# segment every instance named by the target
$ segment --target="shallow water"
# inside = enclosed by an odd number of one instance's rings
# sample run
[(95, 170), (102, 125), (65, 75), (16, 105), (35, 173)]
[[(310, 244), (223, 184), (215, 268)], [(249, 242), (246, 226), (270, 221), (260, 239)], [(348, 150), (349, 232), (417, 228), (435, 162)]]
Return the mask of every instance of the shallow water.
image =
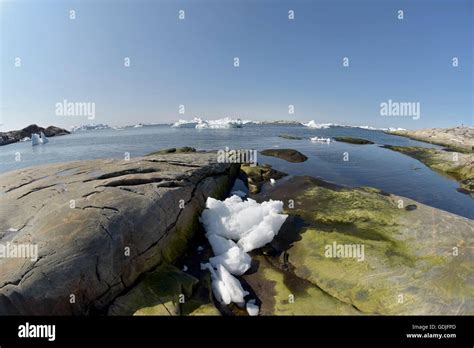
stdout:
[[(302, 126), (288, 125), (248, 125), (241, 128), (222, 130), (173, 128), (164, 125), (120, 130), (104, 130), (84, 132), (63, 136), (50, 138), (49, 144), (32, 147), (30, 143), (18, 143), (0, 147), (0, 172), (42, 164), (75, 160), (102, 158), (124, 158), (124, 154), (128, 152), (131, 157), (144, 155), (160, 148), (190, 146), (203, 150), (228, 148), (235, 149), (295, 148), (308, 156), (308, 161), (301, 163), (290, 163), (280, 159), (259, 155), (258, 159), (260, 163), (269, 163), (279, 170), (294, 175), (308, 175), (320, 177), (325, 180), (348, 186), (372, 186), (399, 195), (408, 197), (431, 206), (474, 219), (474, 201), (470, 196), (455, 191), (459, 186), (457, 182), (431, 170), (420, 162), (405, 155), (379, 147), (384, 144), (408, 146), (438, 147), (397, 136), (389, 135), (382, 132), (351, 128), (310, 129)], [(289, 140), (278, 137), (279, 134), (288, 134), (307, 138), (311, 136), (328, 137), (343, 135), (358, 137), (374, 141), (375, 145), (355, 145), (338, 142), (327, 144), (315, 144), (308, 140)], [(14, 161), (17, 153), (21, 154), (21, 161)], [(348, 161), (344, 161), (345, 151), (349, 156)]]

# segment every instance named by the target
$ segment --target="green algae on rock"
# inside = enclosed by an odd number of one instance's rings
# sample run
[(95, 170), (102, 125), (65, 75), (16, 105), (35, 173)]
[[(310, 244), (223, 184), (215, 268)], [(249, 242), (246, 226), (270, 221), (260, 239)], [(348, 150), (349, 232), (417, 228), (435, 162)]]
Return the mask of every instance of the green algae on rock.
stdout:
[(446, 151), (437, 149), (412, 146), (400, 146), (384, 145), (382, 147), (405, 154), (418, 160), (431, 168), (460, 182), (460, 188), (458, 189), (460, 192), (474, 194), (474, 154), (459, 153), (451, 151)]
[(284, 139), (293, 140), (301, 140), (304, 138), (296, 136), (287, 134), (281, 134), (277, 136)]
[[(272, 243), (280, 254), (266, 257), (276, 263), (282, 258), (287, 264), (287, 271), (309, 282), (337, 301), (351, 306), (363, 314), (474, 314), (474, 304), (470, 299), (474, 290), (474, 280), (472, 274), (473, 261), (467, 245), (473, 245), (474, 221), (421, 204), (410, 199), (387, 194), (377, 190), (364, 188), (352, 189), (323, 183), (319, 180), (308, 177), (294, 177), (258, 196), (258, 199), (280, 199), (285, 202), (294, 201), (294, 207), (285, 209), (286, 213), (298, 218), (301, 222), (284, 224), (279, 234)], [(351, 255), (328, 255), (327, 250), (335, 243), (339, 245), (364, 246), (362, 258)], [(409, 211), (403, 208), (415, 203), (418, 209)], [(292, 238), (288, 238), (286, 229), (291, 229)], [(279, 238), (287, 238), (283, 243)]]
[(265, 156), (270, 156), (275, 157), (286, 160), (286, 161), (296, 163), (303, 162), (307, 160), (308, 159), (305, 155), (298, 151), (293, 149), (267, 149), (260, 151), (260, 153)]
[(370, 141), (365, 139), (352, 137), (346, 136), (337, 136), (333, 138), (339, 142), (344, 142), (352, 144), (357, 144), (361, 145), (368, 144), (374, 144), (374, 142)]

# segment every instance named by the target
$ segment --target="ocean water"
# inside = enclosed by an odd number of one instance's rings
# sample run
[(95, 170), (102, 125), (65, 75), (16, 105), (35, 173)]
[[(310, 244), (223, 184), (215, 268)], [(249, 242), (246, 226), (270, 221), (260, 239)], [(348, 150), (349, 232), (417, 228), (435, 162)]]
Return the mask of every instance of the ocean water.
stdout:
[[(438, 146), (415, 141), (406, 138), (363, 129), (334, 127), (327, 129), (315, 129), (294, 125), (247, 125), (242, 128), (226, 129), (211, 129), (175, 128), (165, 125), (119, 130), (101, 130), (75, 133), (70, 135), (50, 138), (48, 144), (32, 147), (30, 142), (13, 144), (0, 147), (0, 173), (20, 168), (50, 163), (84, 159), (107, 158), (123, 158), (126, 151), (132, 156), (141, 156), (159, 149), (171, 147), (192, 146), (199, 150), (240, 149), (292, 148), (300, 151), (308, 157), (308, 161), (301, 163), (290, 163), (280, 159), (259, 155), (258, 162), (271, 164), (274, 168), (293, 175), (311, 175), (332, 182), (353, 187), (360, 186), (375, 187), (399, 195), (408, 197), (428, 205), (470, 218), (474, 220), (474, 201), (470, 196), (456, 191), (459, 186), (457, 182), (430, 169), (420, 162), (405, 155), (379, 147), (385, 144), (393, 145), (434, 147)], [(289, 140), (278, 137), (279, 133), (309, 138), (314, 136), (325, 137), (341, 136), (345, 135), (363, 138), (373, 141), (375, 145), (355, 145), (339, 142), (333, 142), (329, 144), (314, 144), (309, 139), (299, 140)], [(345, 151), (350, 156), (348, 161), (343, 160)], [(15, 160), (18, 153), (22, 156), (20, 161)]]

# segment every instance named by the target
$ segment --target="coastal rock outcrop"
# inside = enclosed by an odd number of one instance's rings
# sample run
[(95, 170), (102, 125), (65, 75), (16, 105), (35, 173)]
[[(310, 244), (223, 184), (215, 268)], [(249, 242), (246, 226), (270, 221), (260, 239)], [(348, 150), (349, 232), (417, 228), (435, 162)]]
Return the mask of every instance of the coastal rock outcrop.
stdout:
[(64, 129), (54, 126), (50, 126), (46, 128), (40, 127), (35, 124), (32, 124), (20, 130), (16, 130), (7, 132), (0, 132), (0, 146), (9, 144), (17, 142), (21, 140), (26, 137), (31, 137), (33, 133), (39, 134), (42, 132), (47, 136), (45, 137), (50, 137), (70, 134), (70, 132)]
[[(289, 315), (377, 314), (394, 315), (473, 315), (474, 304), (471, 299), (474, 288), (474, 281), (471, 271), (474, 265), (470, 247), (474, 242), (474, 224), (472, 220), (425, 205), (404, 197), (397, 196), (372, 188), (347, 188), (309, 177), (293, 177), (283, 183), (252, 197), (262, 202), (271, 198), (287, 202), (285, 212), (290, 215), (275, 239), (254, 258), (259, 264), (258, 270), (242, 277), (255, 292), (262, 304), (260, 312), (264, 315), (282, 314)], [(416, 203), (416, 209), (404, 209)]]
[[(21, 246), (37, 246), (37, 258), (4, 257), (0, 259), (0, 315), (56, 315), (106, 313), (113, 300), (124, 293), (136, 283), (138, 278), (159, 265), (171, 262), (182, 254), (198, 225), (197, 219), (208, 197), (222, 198), (227, 192), (238, 170), (238, 166), (216, 162), (216, 155), (211, 153), (171, 154), (122, 160), (87, 160), (25, 168), (0, 175), (0, 243), (2, 247)], [(189, 278), (185, 284), (194, 283)]]

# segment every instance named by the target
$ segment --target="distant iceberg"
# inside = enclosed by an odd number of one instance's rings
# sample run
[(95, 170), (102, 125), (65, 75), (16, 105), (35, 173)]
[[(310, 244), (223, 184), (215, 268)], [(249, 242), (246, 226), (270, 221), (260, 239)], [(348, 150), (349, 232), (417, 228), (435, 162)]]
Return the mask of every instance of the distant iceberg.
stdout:
[(317, 123), (313, 120), (312, 120), (307, 123), (300, 123), (304, 126), (309, 127), (307, 128), (321, 129), (325, 129), (333, 127), (352, 128), (356, 128), (368, 130), (387, 131), (400, 130), (404, 130), (406, 129), (400, 128), (391, 128), (393, 127), (385, 128), (379, 128), (366, 125), (361, 125), (363, 126), (357, 125), (346, 125), (331, 123)]
[(97, 124), (91, 123), (93, 124), (89, 124), (74, 126), (70, 127), (70, 131), (73, 133), (80, 131), (100, 130), (104, 129), (108, 129), (111, 127), (105, 124)]
[(192, 120), (185, 120), (181, 119), (176, 122), (171, 126), (174, 128), (196, 128), (196, 125), (202, 122), (203, 122), (201, 118), (197, 117), (196, 117)]
[(317, 123), (313, 120), (312, 120), (307, 123), (302, 123), (302, 125), (303, 125), (310, 128), (321, 129), (326, 129), (330, 127), (338, 126), (337, 124), (329, 123)]
[(180, 119), (171, 126), (174, 128), (185, 128), (208, 129), (219, 129), (242, 128), (243, 125), (252, 123), (254, 124), (258, 124), (258, 122), (249, 120), (234, 119), (229, 117), (224, 118), (215, 120), (204, 120), (196, 116), (193, 120), (184, 120)]

